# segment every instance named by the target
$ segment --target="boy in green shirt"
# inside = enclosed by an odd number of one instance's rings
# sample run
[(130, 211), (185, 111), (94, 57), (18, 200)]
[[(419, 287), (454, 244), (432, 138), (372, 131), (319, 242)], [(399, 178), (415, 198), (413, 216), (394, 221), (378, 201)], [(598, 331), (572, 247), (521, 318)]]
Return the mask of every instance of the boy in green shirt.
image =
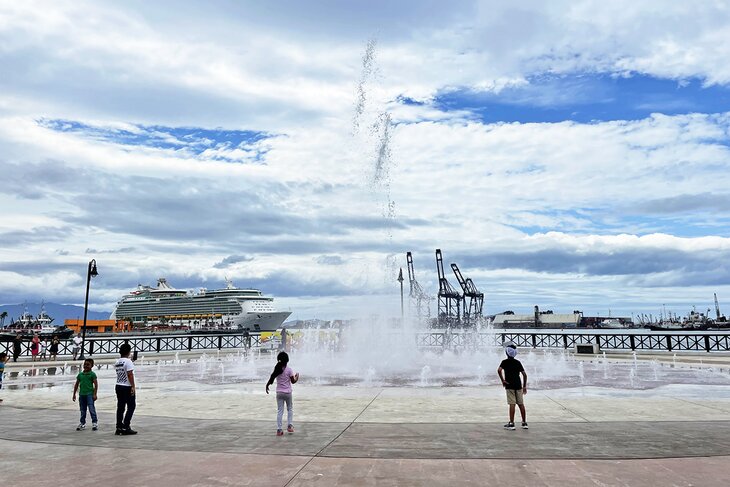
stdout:
[(78, 431), (85, 429), (87, 409), (91, 415), (93, 425), (91, 430), (98, 431), (98, 421), (94, 403), (97, 398), (98, 384), (96, 375), (92, 369), (94, 363), (93, 359), (86, 359), (83, 364), (83, 371), (78, 374), (73, 393), (73, 400), (75, 403), (77, 391), (79, 391), (80, 423), (76, 429)]

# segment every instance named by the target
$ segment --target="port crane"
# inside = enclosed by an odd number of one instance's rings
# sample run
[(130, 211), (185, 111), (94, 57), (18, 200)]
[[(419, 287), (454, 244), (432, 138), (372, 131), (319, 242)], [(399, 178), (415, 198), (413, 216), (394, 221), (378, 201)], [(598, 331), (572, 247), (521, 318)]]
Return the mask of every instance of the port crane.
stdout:
[(451, 286), (445, 276), (443, 265), (443, 261), (442, 254), (440, 249), (436, 249), (436, 260), (439, 283), (438, 302), (438, 321), (439, 325), (444, 325), (449, 327), (455, 324), (458, 326), (460, 324), (462, 295)]
[[(466, 325), (472, 324), (481, 317), (483, 309), (484, 295), (476, 287), (470, 278), (465, 279), (456, 263), (452, 263), (451, 267), (463, 291), (463, 320)], [(467, 306), (467, 298), (470, 299)]]
[(415, 304), (417, 319), (419, 323), (424, 319), (430, 319), (430, 308), (429, 303), (431, 298), (424, 292), (421, 286), (416, 280), (412, 254), (411, 252), (406, 252), (409, 284), (409, 297)]
[(724, 322), (726, 321), (726, 317), (722, 315), (721, 314), (719, 306), (718, 298), (716, 293), (714, 293), (714, 299), (716, 315), (716, 321), (720, 322)]

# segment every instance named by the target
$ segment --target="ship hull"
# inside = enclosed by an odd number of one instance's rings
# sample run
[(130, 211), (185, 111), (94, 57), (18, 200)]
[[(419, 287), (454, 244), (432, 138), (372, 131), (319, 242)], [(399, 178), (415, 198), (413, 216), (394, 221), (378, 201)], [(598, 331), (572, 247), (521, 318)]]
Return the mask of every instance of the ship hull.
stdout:
[(280, 328), (285, 320), (291, 315), (291, 312), (285, 311), (280, 312), (275, 312), (259, 313), (251, 312), (243, 313), (237, 316), (233, 317), (233, 323), (240, 328), (248, 328), (252, 331), (274, 331)]

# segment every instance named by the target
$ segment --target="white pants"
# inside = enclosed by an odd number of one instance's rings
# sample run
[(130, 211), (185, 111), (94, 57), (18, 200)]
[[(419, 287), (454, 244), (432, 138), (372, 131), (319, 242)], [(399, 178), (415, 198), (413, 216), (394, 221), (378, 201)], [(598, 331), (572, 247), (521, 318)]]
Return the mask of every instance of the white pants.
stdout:
[(287, 411), (288, 425), (293, 425), (293, 414), (292, 393), (277, 392), (276, 396), (278, 408), (277, 413), (277, 429), (282, 430), (282, 421), (284, 409), (284, 405), (286, 402)]

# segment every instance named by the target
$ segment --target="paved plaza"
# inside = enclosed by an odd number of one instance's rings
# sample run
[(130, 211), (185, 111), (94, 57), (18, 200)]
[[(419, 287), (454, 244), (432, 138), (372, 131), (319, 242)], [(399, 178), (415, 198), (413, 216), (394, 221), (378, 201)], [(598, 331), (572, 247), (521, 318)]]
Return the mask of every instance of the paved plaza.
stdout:
[[(198, 486), (245, 485), (397, 485), (724, 486), (727, 482), (730, 453), (730, 386), (719, 384), (669, 384), (651, 389), (635, 390), (601, 387), (573, 387), (530, 391), (526, 397), (530, 430), (504, 431), (507, 406), (499, 387), (357, 387), (308, 384), (304, 381), (294, 389), (296, 433), (275, 437), (275, 397), (264, 394), (263, 383), (210, 384), (194, 380), (157, 380), (160, 370), (153, 365), (139, 367), (138, 408), (133, 423), (139, 435), (118, 437), (113, 434), (115, 402), (112, 379), (104, 375), (106, 360), (100, 360), (99, 431), (75, 431), (78, 409), (71, 399), (74, 371), (55, 370), (51, 377), (41, 363), (35, 376), (29, 363), (9, 364), (0, 409), (0, 470), (3, 484), (11, 486), (72, 485)], [(730, 358), (714, 357), (716, 367), (727, 367)], [(684, 364), (692, 367), (698, 360), (689, 356)]]

